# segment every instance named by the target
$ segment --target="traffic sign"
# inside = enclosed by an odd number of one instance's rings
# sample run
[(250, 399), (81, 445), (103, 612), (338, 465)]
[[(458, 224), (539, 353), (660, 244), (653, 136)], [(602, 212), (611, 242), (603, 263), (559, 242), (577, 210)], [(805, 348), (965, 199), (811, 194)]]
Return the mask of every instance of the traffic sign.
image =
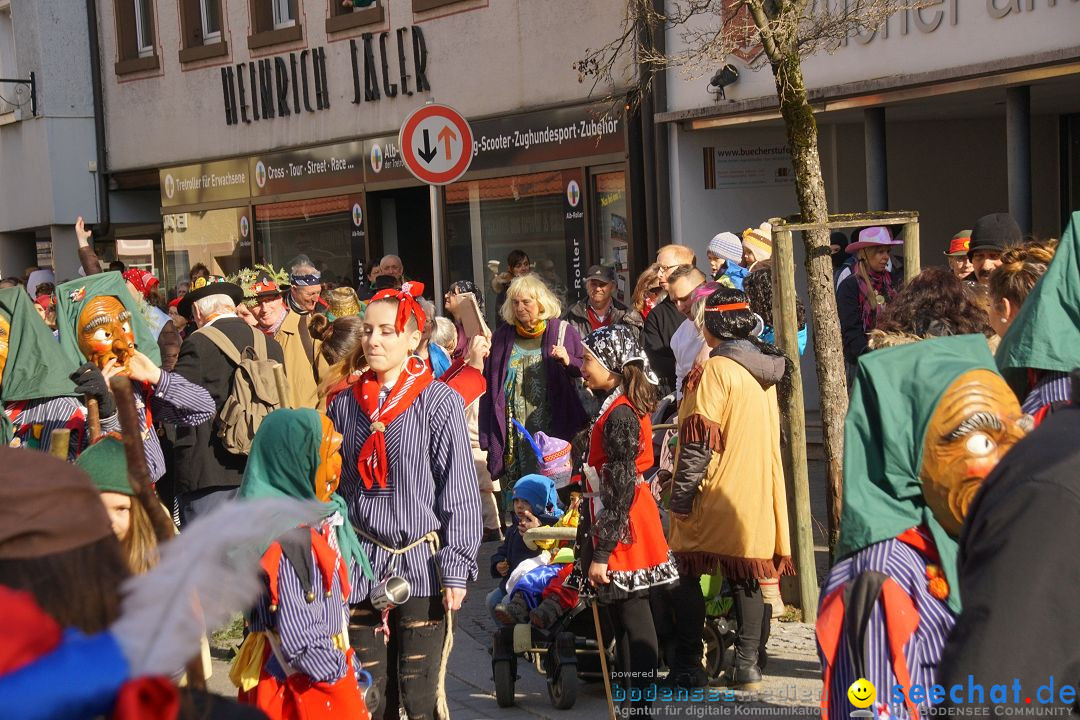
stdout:
[(459, 179), (469, 168), (473, 155), (473, 135), (469, 124), (461, 114), (448, 106), (437, 104), (428, 104), (419, 108), (406, 117), (399, 132), (399, 146), (404, 164), (417, 179), (430, 185), (446, 185)]

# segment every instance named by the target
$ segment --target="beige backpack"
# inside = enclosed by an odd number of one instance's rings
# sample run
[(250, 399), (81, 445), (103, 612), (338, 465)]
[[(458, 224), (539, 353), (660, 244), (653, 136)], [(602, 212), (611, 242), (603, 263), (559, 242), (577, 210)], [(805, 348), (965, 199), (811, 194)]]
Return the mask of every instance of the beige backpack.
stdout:
[(252, 328), (253, 344), (240, 353), (224, 333), (209, 325), (196, 331), (202, 334), (221, 350), (235, 367), (230, 393), (216, 419), (217, 435), (228, 452), (239, 455), (249, 454), (253, 439), (264, 417), (271, 412), (287, 405), (280, 396), (274, 369), (281, 364), (268, 358), (267, 344), (264, 334)]

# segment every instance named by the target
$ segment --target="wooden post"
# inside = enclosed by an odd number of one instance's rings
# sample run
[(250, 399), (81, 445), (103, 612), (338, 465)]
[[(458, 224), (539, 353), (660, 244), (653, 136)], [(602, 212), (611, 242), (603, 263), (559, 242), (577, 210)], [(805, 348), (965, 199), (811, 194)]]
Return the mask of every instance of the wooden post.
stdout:
[(773, 230), (773, 309), (774, 331), (778, 346), (792, 360), (793, 366), (791, 395), (781, 413), (787, 440), (784, 450), (785, 467), (790, 473), (788, 480), (791, 486), (788, 496), (794, 499), (794, 523), (792, 538), (799, 585), (799, 597), (804, 622), (816, 623), (818, 591), (810, 501), (806, 446), (806, 430), (802, 381), (799, 361), (795, 277), (792, 232), (782, 226)]
[(906, 223), (903, 227), (904, 247), (904, 277), (905, 283), (910, 282), (912, 278), (919, 274), (921, 270), (920, 263), (920, 235), (919, 224), (916, 219), (915, 221)]

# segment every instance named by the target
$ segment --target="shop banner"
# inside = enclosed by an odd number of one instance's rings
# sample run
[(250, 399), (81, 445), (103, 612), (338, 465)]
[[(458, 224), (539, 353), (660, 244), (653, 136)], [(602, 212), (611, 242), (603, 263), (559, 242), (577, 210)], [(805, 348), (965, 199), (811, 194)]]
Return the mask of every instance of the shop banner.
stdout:
[(345, 143), (250, 157), (251, 192), (253, 197), (336, 188), (362, 184), (364, 179), (363, 163), (364, 151), (362, 141)]
[(398, 135), (394, 135), (371, 139), (364, 142), (362, 152), (365, 159), (364, 168), (366, 183), (406, 180), (416, 180), (406, 167), (398, 145)]
[(779, 145), (755, 145), (706, 149), (706, 189), (729, 189), (755, 187), (789, 185), (794, 183), (794, 173), (787, 145)]
[(366, 273), (368, 269), (364, 264), (364, 260), (368, 255), (366, 241), (366, 212), (365, 199), (362, 192), (349, 196), (349, 206), (351, 210), (350, 239), (350, 247), (352, 255), (356, 262), (355, 275), (358, 283), (362, 285), (366, 283)]
[(583, 172), (579, 169), (565, 171), (561, 173), (564, 190), (563, 202), (565, 246), (566, 250), (567, 306), (584, 298), (585, 254), (586, 226), (584, 208), (584, 196), (582, 188), (584, 181)]
[(248, 159), (242, 158), (168, 168), (158, 171), (161, 190), (161, 203), (163, 207), (173, 207), (211, 202), (244, 199), (249, 198), (249, 174)]

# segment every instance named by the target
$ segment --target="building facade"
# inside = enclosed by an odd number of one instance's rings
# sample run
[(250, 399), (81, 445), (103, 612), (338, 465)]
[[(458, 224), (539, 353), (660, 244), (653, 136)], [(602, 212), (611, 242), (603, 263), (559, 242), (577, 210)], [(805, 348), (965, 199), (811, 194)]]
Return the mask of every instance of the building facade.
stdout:
[[(360, 8), (337, 0), (98, 0), (109, 172), (118, 193), (157, 193), (153, 216), (114, 226), (119, 259), (145, 262), (172, 288), (199, 261), (220, 274), (257, 261), (281, 265), (300, 253), (311, 257), (331, 282), (359, 282), (365, 264), (390, 252), (401, 256), (409, 277), (444, 285), (459, 279), (487, 280), (493, 260), (505, 269), (509, 251), (521, 248), (568, 300), (578, 297), (587, 264), (603, 261), (619, 267), (621, 292), (628, 295), (631, 265), (648, 262), (631, 237), (628, 156), (633, 150), (622, 111), (589, 99), (608, 92), (580, 82), (571, 62), (600, 39), (618, 32), (623, 13), (616, 3), (510, 2), (488, 0), (378, 0)], [(432, 203), (428, 189), (404, 168), (397, 135), (405, 116), (430, 101), (448, 104), (469, 119), (475, 139), (470, 171)]]

